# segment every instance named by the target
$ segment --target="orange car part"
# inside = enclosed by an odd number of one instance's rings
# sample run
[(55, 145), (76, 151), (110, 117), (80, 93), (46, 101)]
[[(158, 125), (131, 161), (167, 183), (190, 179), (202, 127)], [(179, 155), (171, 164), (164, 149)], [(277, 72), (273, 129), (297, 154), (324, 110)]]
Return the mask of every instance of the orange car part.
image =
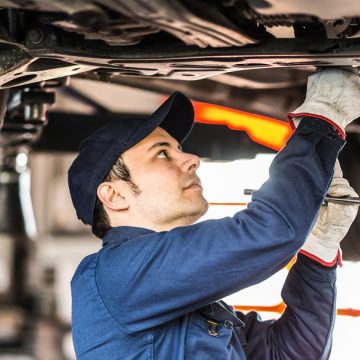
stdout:
[(207, 124), (220, 125), (225, 125), (233, 130), (241, 130), (246, 132), (253, 141), (263, 145), (272, 149), (278, 151), (284, 146), (287, 140), (291, 135), (293, 131), (288, 122), (283, 121), (260, 115), (253, 114), (216, 105), (193, 101), (193, 104), (195, 112), (195, 122)]
[[(266, 312), (271, 312), (275, 313), (282, 314), (286, 307), (285, 302), (278, 303), (280, 304), (269, 306), (245, 306), (237, 305), (233, 306), (235, 310), (249, 312), (247, 311)], [(337, 315), (342, 316), (360, 317), (360, 310), (356, 309), (348, 308), (345, 309), (339, 308), (337, 310)]]

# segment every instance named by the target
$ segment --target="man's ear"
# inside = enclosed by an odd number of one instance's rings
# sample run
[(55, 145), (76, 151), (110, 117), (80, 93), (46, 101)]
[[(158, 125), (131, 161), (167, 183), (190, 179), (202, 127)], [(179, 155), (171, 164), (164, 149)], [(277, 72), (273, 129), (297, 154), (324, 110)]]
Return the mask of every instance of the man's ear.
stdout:
[(122, 190), (120, 182), (102, 182), (98, 187), (97, 191), (97, 195), (101, 202), (110, 209), (115, 211), (120, 210), (125, 210), (129, 208), (129, 203), (127, 199), (124, 195), (125, 191), (120, 191)]

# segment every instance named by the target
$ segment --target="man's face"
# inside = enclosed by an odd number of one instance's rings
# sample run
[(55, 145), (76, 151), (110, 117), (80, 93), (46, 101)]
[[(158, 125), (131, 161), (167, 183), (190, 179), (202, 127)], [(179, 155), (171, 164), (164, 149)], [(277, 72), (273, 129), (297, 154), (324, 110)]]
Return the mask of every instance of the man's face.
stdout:
[(200, 181), (196, 174), (200, 162), (197, 156), (183, 152), (178, 142), (163, 129), (158, 127), (152, 133), (137, 144), (122, 154), (123, 161), (129, 168), (132, 180), (140, 190), (140, 194), (130, 193), (130, 207), (131, 215), (137, 217), (140, 222), (138, 226), (149, 227), (156, 230), (168, 230), (177, 226), (182, 226), (191, 224), (200, 218), (208, 210), (208, 204), (204, 197)]

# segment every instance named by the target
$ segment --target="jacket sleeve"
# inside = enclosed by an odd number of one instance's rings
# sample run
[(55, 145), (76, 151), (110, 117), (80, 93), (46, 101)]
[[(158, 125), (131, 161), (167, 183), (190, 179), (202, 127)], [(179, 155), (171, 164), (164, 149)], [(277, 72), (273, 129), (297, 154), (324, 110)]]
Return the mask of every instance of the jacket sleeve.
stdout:
[(254, 195), (247, 209), (236, 214), (231, 218), (207, 221), (190, 226), (180, 227), (167, 232), (154, 233), (129, 240), (120, 246), (115, 244), (106, 246), (100, 254), (96, 270), (96, 280), (99, 292), (105, 304), (111, 313), (132, 332), (139, 331), (160, 325), (177, 318), (237, 291), (262, 281), (286, 265), (303, 244), (321, 205), (331, 179), (336, 158), (343, 143), (340, 137), (333, 133), (331, 126), (319, 120), (309, 118), (301, 123), (285, 147), (275, 158), (270, 169), (270, 177)]
[(282, 296), (287, 306), (285, 311), (277, 321), (261, 321), (256, 312), (251, 312), (246, 315), (238, 312), (238, 316), (246, 323), (244, 328), (246, 343), (245, 350), (248, 359), (261, 359), (266, 360), (283, 359), (300, 360), (304, 359), (321, 360), (329, 358), (332, 342), (332, 334), (336, 311), (336, 289), (335, 285), (336, 275), (336, 265), (331, 268), (325, 267), (302, 255), (298, 255), (298, 260), (289, 273), (282, 291)]

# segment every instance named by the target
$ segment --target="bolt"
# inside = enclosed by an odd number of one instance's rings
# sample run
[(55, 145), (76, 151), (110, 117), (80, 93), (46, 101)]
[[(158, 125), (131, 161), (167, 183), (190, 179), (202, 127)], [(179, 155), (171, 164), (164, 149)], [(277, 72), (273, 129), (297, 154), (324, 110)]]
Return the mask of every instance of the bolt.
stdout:
[(37, 45), (41, 43), (43, 39), (43, 34), (41, 30), (37, 28), (33, 28), (35, 29), (30, 30), (28, 34), (28, 38), (31, 43), (35, 45)]

